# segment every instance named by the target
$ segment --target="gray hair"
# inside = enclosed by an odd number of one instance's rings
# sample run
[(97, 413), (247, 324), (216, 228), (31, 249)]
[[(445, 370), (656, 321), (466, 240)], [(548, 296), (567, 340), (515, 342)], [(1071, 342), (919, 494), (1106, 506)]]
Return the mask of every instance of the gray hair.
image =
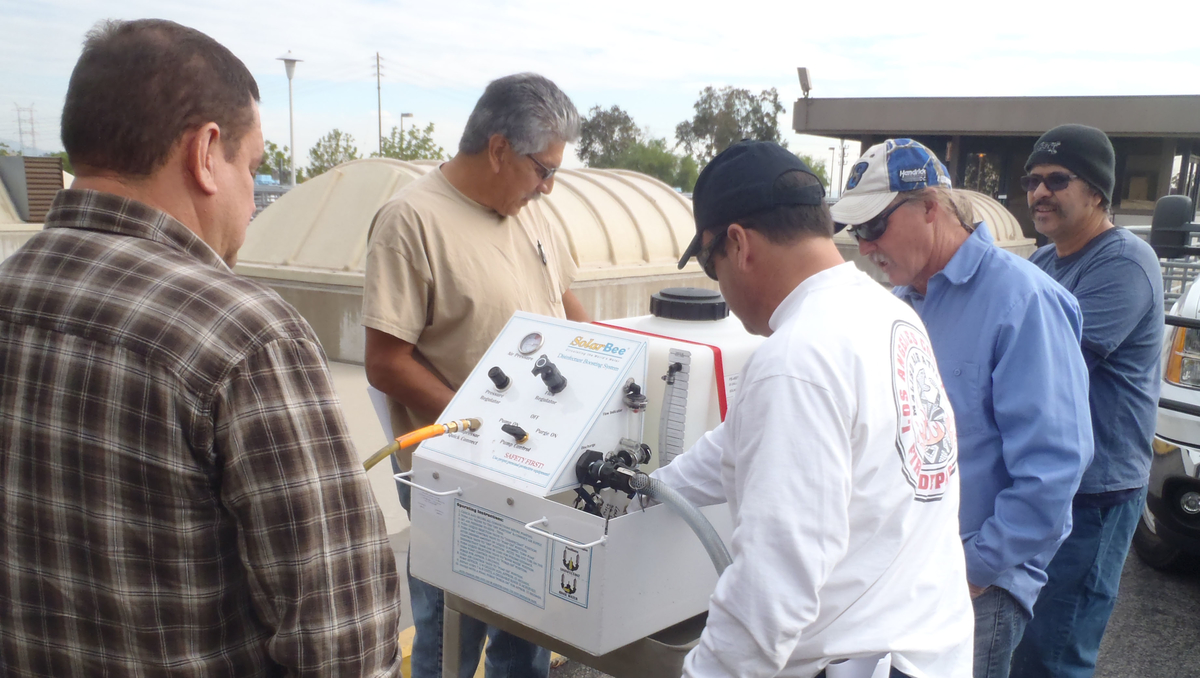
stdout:
[(579, 115), (573, 103), (552, 81), (533, 73), (520, 73), (491, 81), (478, 101), (469, 118), (459, 145), (460, 152), (471, 156), (484, 151), (492, 135), (499, 134), (505, 137), (517, 154), (526, 155), (544, 151), (555, 138), (565, 143), (578, 141), (580, 134)]
[(954, 190), (941, 186), (931, 186), (921, 189), (904, 193), (910, 197), (931, 197), (938, 203), (950, 214), (954, 215), (964, 229), (972, 233), (975, 229), (975, 218), (973, 205), (968, 197)]

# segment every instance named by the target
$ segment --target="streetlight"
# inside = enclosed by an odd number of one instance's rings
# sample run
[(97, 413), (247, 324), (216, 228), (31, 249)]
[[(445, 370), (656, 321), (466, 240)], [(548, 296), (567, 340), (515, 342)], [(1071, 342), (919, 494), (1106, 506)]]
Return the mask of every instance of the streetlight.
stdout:
[(403, 134), (403, 130), (404, 118), (413, 118), (413, 113), (400, 113), (400, 135), (399, 154), (403, 157), (404, 138)]
[(834, 164), (836, 161), (836, 151), (835, 147), (830, 146), (829, 149), (831, 152), (831, 162), (829, 166), (829, 175), (828, 179), (830, 184), (830, 191), (831, 197), (833, 192), (833, 172), (832, 172)]
[(293, 56), (290, 49), (286, 54), (276, 59), (284, 61), (286, 73), (289, 85), (289, 121), (290, 143), (290, 181), (293, 188), (296, 184), (295, 150), (294, 127), (293, 90), (292, 84), (295, 68), (295, 64), (303, 60)]

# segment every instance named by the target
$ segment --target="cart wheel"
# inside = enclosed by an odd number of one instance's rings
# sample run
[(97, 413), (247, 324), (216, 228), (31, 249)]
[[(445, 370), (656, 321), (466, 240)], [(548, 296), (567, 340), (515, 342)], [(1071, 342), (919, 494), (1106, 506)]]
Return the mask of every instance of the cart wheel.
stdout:
[(1139, 520), (1132, 542), (1135, 552), (1144, 563), (1152, 568), (1162, 571), (1174, 571), (1179, 567), (1185, 555), (1179, 548), (1164, 540), (1153, 532), (1148, 522), (1154, 520), (1153, 516), (1148, 516), (1146, 510)]

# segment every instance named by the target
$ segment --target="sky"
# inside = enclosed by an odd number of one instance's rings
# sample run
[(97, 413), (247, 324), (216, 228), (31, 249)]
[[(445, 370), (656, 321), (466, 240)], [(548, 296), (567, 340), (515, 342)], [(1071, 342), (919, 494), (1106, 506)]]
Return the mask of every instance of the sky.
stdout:
[[(193, 3), (153, 0), (0, 0), (0, 142), (20, 148), (19, 120), (29, 146), (30, 107), (38, 152), (60, 151), (59, 119), (68, 81), (85, 33), (101, 19), (167, 18), (208, 33), (244, 61), (259, 83), (264, 136), (282, 146), (288, 144), (288, 82), (279, 56), (290, 50), (299, 59), (294, 80), (296, 162), (303, 167), (316, 140), (335, 127), (351, 134), (363, 156), (377, 149), (378, 109), (374, 68), (376, 52), (382, 57), (381, 104), (385, 135), (409, 111), (405, 126), (435, 124), (435, 142), (452, 152), (472, 107), (488, 81), (513, 72), (536, 71), (556, 81), (584, 115), (593, 106), (619, 105), (653, 136), (675, 141), (674, 126), (692, 117), (695, 99), (704, 87), (776, 88), (786, 109), (779, 122), (790, 148), (828, 164), (837, 141), (794, 134), (791, 122), (793, 103), (802, 96), (795, 68), (809, 68), (815, 98), (864, 97), (1200, 94), (1200, 43), (1179, 27), (1196, 27), (1200, 4), (1193, 2), (954, 2), (804, 2), (612, 0), (602, 2), (451, 0), (418, 2), (382, 0), (205, 1)], [(849, 164), (860, 151), (855, 144), (847, 150)], [(578, 165), (572, 154), (563, 164)]]

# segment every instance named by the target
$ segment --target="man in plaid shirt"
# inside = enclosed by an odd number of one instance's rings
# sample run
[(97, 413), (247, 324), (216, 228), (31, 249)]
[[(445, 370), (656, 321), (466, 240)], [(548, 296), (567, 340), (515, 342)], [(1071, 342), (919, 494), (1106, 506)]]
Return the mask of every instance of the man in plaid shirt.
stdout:
[(380, 514), (346, 430), (320, 345), (307, 323), (273, 292), (230, 271), (254, 210), (252, 181), (263, 154), (256, 82), (237, 57), (205, 35), (165, 20), (103, 23), (90, 33), (71, 79), (62, 118), (63, 143), (78, 174), (72, 189), (59, 192), (42, 232), (0, 265), (0, 656), (4, 675), (398, 676), (399, 581)]

